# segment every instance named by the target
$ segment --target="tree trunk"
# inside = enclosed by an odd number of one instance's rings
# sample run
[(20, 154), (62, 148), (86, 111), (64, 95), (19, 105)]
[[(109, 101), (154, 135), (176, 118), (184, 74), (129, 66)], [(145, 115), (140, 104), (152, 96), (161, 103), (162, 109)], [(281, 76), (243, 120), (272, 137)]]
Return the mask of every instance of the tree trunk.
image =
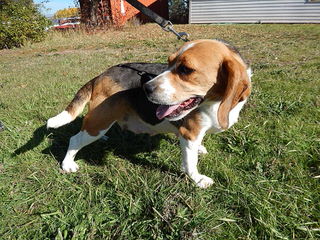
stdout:
[(109, 1), (105, 0), (79, 0), (80, 5), (81, 21), (86, 27), (102, 27), (110, 23), (111, 20), (110, 15)]

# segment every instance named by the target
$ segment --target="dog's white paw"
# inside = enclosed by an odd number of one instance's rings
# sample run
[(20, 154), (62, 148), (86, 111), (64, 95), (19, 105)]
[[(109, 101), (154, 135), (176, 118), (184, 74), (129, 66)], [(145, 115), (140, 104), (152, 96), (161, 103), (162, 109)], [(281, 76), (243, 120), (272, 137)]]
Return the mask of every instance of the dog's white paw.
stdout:
[(204, 147), (206, 146), (200, 145), (198, 149), (198, 153), (201, 154), (208, 154), (208, 152), (206, 148)]
[(63, 171), (64, 171), (68, 173), (72, 172), (76, 172), (79, 168), (78, 164), (73, 161), (63, 161), (61, 166)]
[(196, 185), (201, 188), (207, 188), (213, 184), (213, 180), (210, 178), (204, 175), (200, 175), (196, 178), (198, 178), (196, 182)]

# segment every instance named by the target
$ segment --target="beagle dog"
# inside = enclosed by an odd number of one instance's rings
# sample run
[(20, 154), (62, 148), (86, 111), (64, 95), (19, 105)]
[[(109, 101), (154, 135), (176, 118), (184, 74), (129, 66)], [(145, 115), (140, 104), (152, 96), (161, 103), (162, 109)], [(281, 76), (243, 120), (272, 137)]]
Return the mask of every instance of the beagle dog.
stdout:
[(199, 173), (197, 168), (198, 158), (198, 153), (207, 153), (206, 148), (201, 144), (205, 133), (219, 133), (231, 127), (238, 119), (240, 111), (248, 99), (251, 89), (251, 70), (235, 48), (228, 44), (219, 40), (198, 40), (185, 43), (177, 52), (168, 57), (168, 64), (144, 63), (131, 63), (114, 66), (109, 69), (83, 86), (77, 93), (74, 98), (64, 111), (47, 121), (47, 128), (56, 128), (71, 122), (83, 111), (84, 107), (88, 102), (88, 112), (84, 118), (81, 131), (70, 139), (68, 150), (62, 164), (62, 169), (66, 172), (76, 172), (79, 168), (74, 160), (75, 156), (80, 149), (104, 136), (111, 126), (116, 122), (124, 129), (137, 133), (147, 133), (151, 135), (161, 133), (174, 133), (179, 137), (182, 154), (182, 169), (200, 188), (205, 188), (214, 183), (212, 179)]

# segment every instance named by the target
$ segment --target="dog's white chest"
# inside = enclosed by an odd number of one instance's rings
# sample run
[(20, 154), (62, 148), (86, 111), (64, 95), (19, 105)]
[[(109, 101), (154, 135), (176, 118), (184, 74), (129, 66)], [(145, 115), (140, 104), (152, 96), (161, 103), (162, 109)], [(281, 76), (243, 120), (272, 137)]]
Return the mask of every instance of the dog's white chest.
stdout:
[(211, 102), (205, 103), (202, 107), (201, 105), (201, 110), (202, 124), (205, 129), (207, 129), (207, 132), (210, 133), (218, 133), (223, 131), (223, 128), (222, 130), (218, 121), (218, 110), (220, 105), (220, 101), (215, 101), (217, 102)]
[[(202, 123), (204, 128), (208, 129), (207, 132), (210, 133), (218, 133), (224, 131), (221, 127), (218, 120), (218, 112), (221, 101), (216, 101), (215, 102), (211, 102), (207, 103), (203, 106), (201, 106), (201, 114), (203, 122)], [(229, 115), (229, 124), (228, 128), (229, 128), (237, 122), (239, 117), (240, 112), (244, 105), (246, 101), (241, 101), (243, 102), (239, 102), (230, 112)]]

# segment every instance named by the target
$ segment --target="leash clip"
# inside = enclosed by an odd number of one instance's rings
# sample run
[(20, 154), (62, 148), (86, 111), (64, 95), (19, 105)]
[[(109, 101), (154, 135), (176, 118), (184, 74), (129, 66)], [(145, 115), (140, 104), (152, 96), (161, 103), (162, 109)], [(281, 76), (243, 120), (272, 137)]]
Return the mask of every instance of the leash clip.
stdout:
[(166, 25), (163, 27), (162, 28), (164, 31), (171, 32), (175, 34), (177, 36), (178, 40), (182, 40), (186, 42), (189, 41), (189, 34), (185, 32), (179, 32), (175, 31), (175, 30), (172, 23), (169, 20)]
[(189, 34), (185, 32), (180, 32), (178, 33), (180, 37), (180, 38), (178, 36), (179, 41), (181, 39), (182, 40), (186, 42), (189, 41), (188, 37), (189, 39)]

